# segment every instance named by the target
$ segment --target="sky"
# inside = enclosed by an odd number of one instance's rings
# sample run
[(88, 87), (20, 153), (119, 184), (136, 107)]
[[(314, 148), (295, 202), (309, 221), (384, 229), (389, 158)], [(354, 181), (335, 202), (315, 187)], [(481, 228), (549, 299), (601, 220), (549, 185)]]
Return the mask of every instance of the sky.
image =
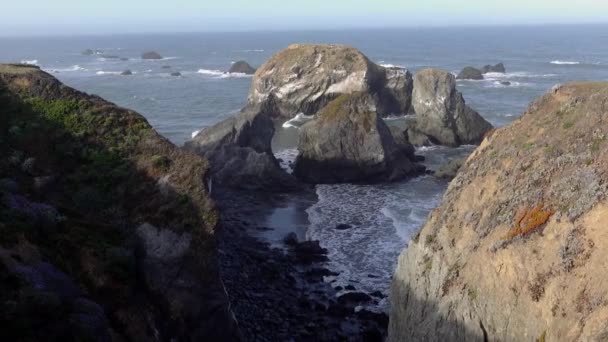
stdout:
[(391, 0), (163, 0), (32, 0), (20, 1), (0, 0), (5, 3), (0, 6), (0, 36), (23, 35), (60, 35), (168, 32), (189, 32), (322, 29), (489, 25), (545, 24), (562, 23), (608, 23), (608, 0)]

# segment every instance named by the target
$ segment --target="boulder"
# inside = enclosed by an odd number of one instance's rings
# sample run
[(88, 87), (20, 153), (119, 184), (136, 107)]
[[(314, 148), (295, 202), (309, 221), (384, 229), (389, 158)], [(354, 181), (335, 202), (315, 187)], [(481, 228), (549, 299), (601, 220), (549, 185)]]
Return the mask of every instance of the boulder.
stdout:
[(183, 75), (179, 72), (171, 72), (170, 75), (176, 77), (182, 76)]
[(364, 93), (357, 93), (348, 95), (342, 95), (330, 103), (317, 114), (315, 119), (305, 124), (300, 128), (298, 148), (299, 152), (294, 167), (294, 175), (306, 182), (313, 183), (330, 183), (364, 181), (394, 180), (421, 172), (420, 167), (410, 160), (411, 156), (398, 147), (391, 134), (390, 130), (374, 109), (372, 97)]
[(462, 144), (476, 144), (480, 143), (486, 132), (492, 129), (492, 125), (467, 105), (461, 93), (456, 90), (456, 82), (453, 75), (444, 71), (430, 68), (419, 71), (414, 78), (414, 86), (412, 98), (412, 104), (416, 114), (416, 129), (430, 137), (433, 142), (449, 146), (458, 146)]
[(96, 53), (91, 49), (86, 49), (82, 51), (81, 54), (86, 56), (90, 56)]
[(246, 62), (241, 60), (236, 62), (232, 64), (231, 68), (229, 69), (229, 73), (240, 73), (249, 75), (253, 75), (256, 71), (256, 69), (254, 68)]
[(511, 84), (511, 82), (509, 81), (500, 81), (500, 84), (506, 86), (510, 86)]
[(484, 74), (492, 72), (497, 73), (505, 73), (506, 71), (505, 67), (503, 63), (499, 63), (493, 66), (491, 65), (485, 65), (481, 70)]
[(466, 160), (466, 158), (458, 158), (452, 160), (445, 164), (441, 166), (436, 170), (434, 174), (436, 177), (450, 180), (454, 178)]
[(401, 255), (392, 281), (390, 297), (391, 303), (388, 341), (605, 341), (608, 336), (607, 274), (608, 246), (608, 173), (607, 110), (608, 82), (580, 82), (555, 87), (530, 105), (521, 118), (489, 135), (468, 159), (449, 186), (439, 206), (431, 212), (426, 222)]
[(120, 75), (133, 75), (132, 71), (128, 69), (123, 71), (122, 71)]
[(215, 183), (234, 188), (274, 190), (290, 190), (298, 187), (297, 180), (282, 169), (272, 152), (271, 143), (275, 128), (271, 116), (274, 111), (273, 100), (262, 105), (246, 107), (237, 115), (202, 130), (190, 141), (185, 144), (185, 148), (205, 157), (210, 162), (212, 177)]
[(141, 57), (142, 59), (146, 59), (157, 60), (164, 58), (158, 53), (153, 51), (148, 51), (150, 52), (144, 52)]
[(335, 98), (343, 94), (361, 92), (371, 94), (380, 116), (392, 113), (401, 114), (409, 111), (411, 101), (410, 92), (412, 84), (411, 75), (407, 70), (397, 68), (387, 69), (375, 64), (359, 51), (351, 47), (339, 45), (327, 45), (297, 44), (279, 52), (259, 68), (254, 76), (248, 98), (249, 104), (258, 105), (266, 102), (270, 98), (276, 99), (276, 112), (272, 114), (274, 118), (292, 118), (301, 113), (308, 115), (314, 114)]
[(456, 78), (458, 79), (465, 80), (482, 80), (485, 78), (484, 77), (481, 70), (474, 68), (469, 66), (462, 69), (460, 73), (458, 74)]

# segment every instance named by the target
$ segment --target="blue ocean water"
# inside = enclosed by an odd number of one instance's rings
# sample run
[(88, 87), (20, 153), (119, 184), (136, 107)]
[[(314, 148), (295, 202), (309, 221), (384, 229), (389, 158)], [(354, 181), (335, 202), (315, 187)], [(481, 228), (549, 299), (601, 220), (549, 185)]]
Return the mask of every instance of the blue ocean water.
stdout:
[[(249, 76), (224, 73), (233, 62), (242, 59), (257, 67), (275, 53), (293, 43), (332, 43), (353, 45), (378, 64), (403, 66), (414, 72), (425, 67), (436, 67), (456, 73), (464, 66), (480, 66), (504, 62), (507, 74), (492, 74), (482, 81), (458, 81), (458, 87), (468, 103), (497, 127), (507, 124), (521, 115), (531, 100), (547, 91), (555, 84), (578, 80), (608, 80), (608, 25), (485, 27), (281, 32), (163, 34), (67, 37), (0, 38), (0, 62), (24, 62), (37, 64), (70, 86), (102, 97), (142, 113), (159, 132), (180, 146), (191, 137), (192, 132), (213, 124), (238, 111), (245, 103), (251, 80)], [(361, 290), (387, 292), (398, 255), (432, 209), (437, 206), (447, 186), (445, 182), (426, 176), (407, 182), (379, 185), (325, 185), (316, 187), (319, 201), (306, 210), (310, 223), (305, 236), (315, 239), (330, 250), (330, 267), (341, 273), (331, 281), (337, 286), (351, 284)], [(275, 153), (287, 160), (294, 157), (297, 128), (280, 126), (274, 146)], [(454, 149), (434, 147), (418, 151), (427, 156), (427, 165), (432, 169), (456, 155), (466, 155), (473, 147)], [(119, 56), (128, 60), (103, 58), (99, 55), (85, 56), (80, 52), (88, 48), (102, 50), (104, 54)], [(166, 58), (156, 61), (141, 60), (141, 52), (155, 50)], [(349, 223), (354, 227), (343, 232), (333, 229), (337, 223)], [(130, 76), (118, 75), (128, 69), (135, 73)], [(270, 218), (270, 226), (283, 224)], [(181, 72), (181, 77), (169, 76), (174, 71)], [(387, 308), (385, 299), (378, 307)], [(503, 85), (500, 81), (510, 81), (510, 85)]]

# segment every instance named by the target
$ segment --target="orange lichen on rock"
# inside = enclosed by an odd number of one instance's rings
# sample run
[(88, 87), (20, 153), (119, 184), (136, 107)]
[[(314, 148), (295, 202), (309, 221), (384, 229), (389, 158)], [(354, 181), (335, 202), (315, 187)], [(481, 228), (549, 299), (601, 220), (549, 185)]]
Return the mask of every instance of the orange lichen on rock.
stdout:
[(556, 211), (546, 208), (545, 208), (543, 204), (540, 204), (531, 210), (526, 209), (516, 217), (515, 223), (515, 227), (507, 234), (506, 239), (511, 239), (516, 237), (525, 235), (536, 229), (546, 223), (549, 219)]

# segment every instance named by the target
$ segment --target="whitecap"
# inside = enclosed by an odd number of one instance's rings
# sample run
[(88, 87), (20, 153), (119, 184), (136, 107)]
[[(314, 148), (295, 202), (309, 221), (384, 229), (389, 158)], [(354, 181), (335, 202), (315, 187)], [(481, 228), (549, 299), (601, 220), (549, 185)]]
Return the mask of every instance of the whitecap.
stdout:
[(266, 50), (262, 49), (245, 49), (247, 50), (242, 50), (242, 52), (248, 52), (246, 53), (257, 52), (263, 52)]
[(32, 59), (34, 60), (21, 60), (21, 64), (32, 65), (38, 65), (38, 60), (36, 59)]
[(200, 132), (202, 130), (195, 130), (195, 131), (191, 133), (191, 137), (192, 139), (196, 137)]
[(555, 60), (550, 62), (551, 64), (560, 65), (577, 65), (581, 64), (580, 62), (576, 61), (567, 61)]
[(274, 154), (276, 159), (279, 160), (280, 165), (282, 169), (289, 173), (292, 173), (292, 166), (296, 159), (298, 154), (298, 149), (296, 148), (289, 148), (277, 152)]
[(379, 65), (385, 68), (395, 68), (406, 69), (406, 67), (401, 65), (392, 64), (388, 63), (381, 63)]
[(119, 75), (122, 73), (119, 71), (97, 71), (96, 74), (99, 75)]
[(54, 73), (67, 72), (83, 71), (87, 71), (89, 70), (78, 65), (73, 65), (73, 66), (65, 68), (52, 68), (47, 70)]
[(245, 78), (252, 77), (252, 75), (250, 75), (243, 73), (231, 73), (218, 70), (202, 69), (200, 69), (196, 72), (199, 74), (210, 76), (214, 78)]
[(302, 126), (305, 123), (313, 119), (314, 119), (314, 115), (306, 115), (303, 113), (299, 113), (293, 118), (283, 123), (282, 127), (285, 128), (298, 128)]

